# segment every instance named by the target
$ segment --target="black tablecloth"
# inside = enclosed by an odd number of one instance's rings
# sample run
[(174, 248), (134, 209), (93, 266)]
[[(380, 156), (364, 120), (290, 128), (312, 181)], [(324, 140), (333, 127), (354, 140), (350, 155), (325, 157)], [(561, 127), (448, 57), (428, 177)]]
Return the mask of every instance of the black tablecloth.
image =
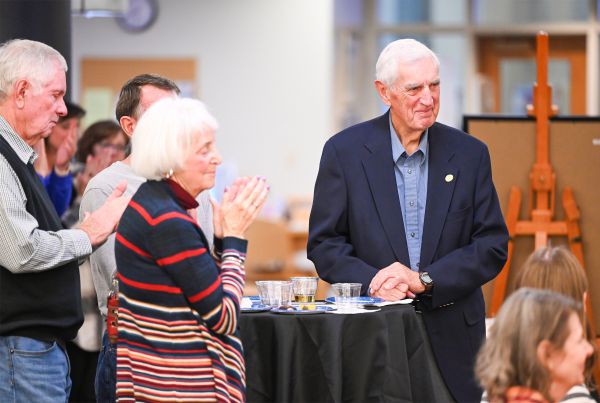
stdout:
[(271, 313), (242, 313), (240, 320), (240, 330), (245, 353), (247, 380), (247, 398), (249, 402), (443, 402), (449, 400), (448, 392), (440, 376), (425, 334), (422, 321), (411, 305), (387, 306), (378, 312), (351, 315), (329, 314), (305, 315), (279, 315)]

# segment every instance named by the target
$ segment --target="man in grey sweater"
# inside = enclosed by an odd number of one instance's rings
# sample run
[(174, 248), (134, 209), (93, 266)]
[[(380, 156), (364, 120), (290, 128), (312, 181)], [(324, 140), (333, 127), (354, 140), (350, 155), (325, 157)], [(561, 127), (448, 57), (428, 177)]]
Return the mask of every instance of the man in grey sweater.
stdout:
[[(177, 97), (180, 91), (176, 84), (170, 80), (156, 75), (142, 74), (131, 79), (122, 87), (116, 108), (116, 117), (127, 136), (132, 136), (138, 120), (143, 114), (154, 102), (167, 97)], [(80, 219), (100, 207), (119, 182), (125, 179), (128, 184), (125, 195), (133, 195), (145, 179), (135, 174), (130, 165), (129, 157), (124, 160), (116, 162), (91, 179), (86, 188), (81, 202), (80, 213)], [(94, 285), (98, 301), (98, 306), (103, 317), (107, 317), (107, 300), (110, 293), (113, 276), (116, 270), (116, 265), (114, 251), (114, 235), (112, 235), (103, 246), (97, 249), (90, 257), (90, 261)], [(116, 345), (111, 343), (105, 330), (97, 367), (95, 385), (96, 397), (98, 402), (115, 402), (116, 370)], [(212, 209), (208, 192), (202, 192), (197, 199), (199, 205), (197, 209), (198, 222), (212, 247), (213, 236)]]

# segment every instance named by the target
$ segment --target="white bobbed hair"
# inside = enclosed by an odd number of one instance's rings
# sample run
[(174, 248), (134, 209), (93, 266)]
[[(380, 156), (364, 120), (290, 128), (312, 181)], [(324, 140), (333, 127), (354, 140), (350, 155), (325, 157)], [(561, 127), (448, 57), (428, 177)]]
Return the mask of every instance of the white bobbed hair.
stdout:
[(397, 78), (400, 64), (409, 63), (427, 58), (431, 58), (439, 69), (439, 59), (433, 51), (420, 42), (414, 39), (407, 38), (394, 41), (390, 43), (384, 48), (380, 54), (376, 64), (376, 80), (380, 81), (387, 86), (393, 85)]
[(131, 166), (136, 173), (144, 178), (157, 180), (166, 176), (169, 171), (177, 172), (182, 169), (185, 161), (193, 151), (193, 146), (198, 134), (217, 130), (218, 124), (216, 120), (208, 111), (203, 103), (197, 100), (189, 98), (164, 98), (151, 105), (138, 121), (132, 136)]
[(0, 103), (11, 93), (13, 85), (19, 80), (26, 80), (32, 84), (36, 92), (39, 92), (44, 84), (48, 83), (52, 78), (57, 66), (66, 72), (68, 68), (65, 58), (55, 49), (41, 42), (23, 39), (13, 39), (0, 44)]

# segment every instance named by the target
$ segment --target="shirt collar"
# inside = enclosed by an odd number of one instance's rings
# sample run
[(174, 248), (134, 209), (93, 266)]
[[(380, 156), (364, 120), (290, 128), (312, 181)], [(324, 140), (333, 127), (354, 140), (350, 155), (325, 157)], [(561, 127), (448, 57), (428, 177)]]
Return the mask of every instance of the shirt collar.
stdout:
[(185, 210), (189, 210), (193, 208), (197, 208), (199, 204), (195, 198), (190, 195), (187, 191), (176, 182), (171, 179), (164, 179), (173, 193), (175, 197), (178, 202)]
[[(393, 161), (396, 163), (398, 160), (406, 151), (401, 142), (398, 135), (393, 126), (390, 113), (389, 121), (390, 133), (391, 138), (392, 150)], [(421, 151), (423, 157), (421, 160), (420, 164), (424, 163), (426, 159), (428, 150), (428, 127), (422, 135), (420, 139), (419, 146), (417, 151)]]
[(30, 146), (21, 138), (4, 118), (0, 115), (0, 133), (5, 139), (18, 156), (23, 162), (25, 164), (32, 163), (36, 160), (38, 156), (31, 146)]

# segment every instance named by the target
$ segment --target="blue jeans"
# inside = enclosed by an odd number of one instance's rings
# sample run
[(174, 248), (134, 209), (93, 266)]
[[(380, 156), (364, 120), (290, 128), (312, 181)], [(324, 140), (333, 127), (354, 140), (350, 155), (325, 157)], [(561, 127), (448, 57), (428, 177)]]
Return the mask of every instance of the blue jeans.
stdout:
[(20, 336), (0, 336), (0, 402), (6, 403), (29, 402), (68, 402), (71, 387), (70, 368), (68, 357), (65, 351), (55, 342), (48, 342)]
[(117, 346), (110, 343), (107, 332), (105, 330), (102, 340), (102, 347), (98, 357), (98, 361), (96, 370), (95, 389), (97, 403), (112, 403), (116, 401), (116, 352)]

